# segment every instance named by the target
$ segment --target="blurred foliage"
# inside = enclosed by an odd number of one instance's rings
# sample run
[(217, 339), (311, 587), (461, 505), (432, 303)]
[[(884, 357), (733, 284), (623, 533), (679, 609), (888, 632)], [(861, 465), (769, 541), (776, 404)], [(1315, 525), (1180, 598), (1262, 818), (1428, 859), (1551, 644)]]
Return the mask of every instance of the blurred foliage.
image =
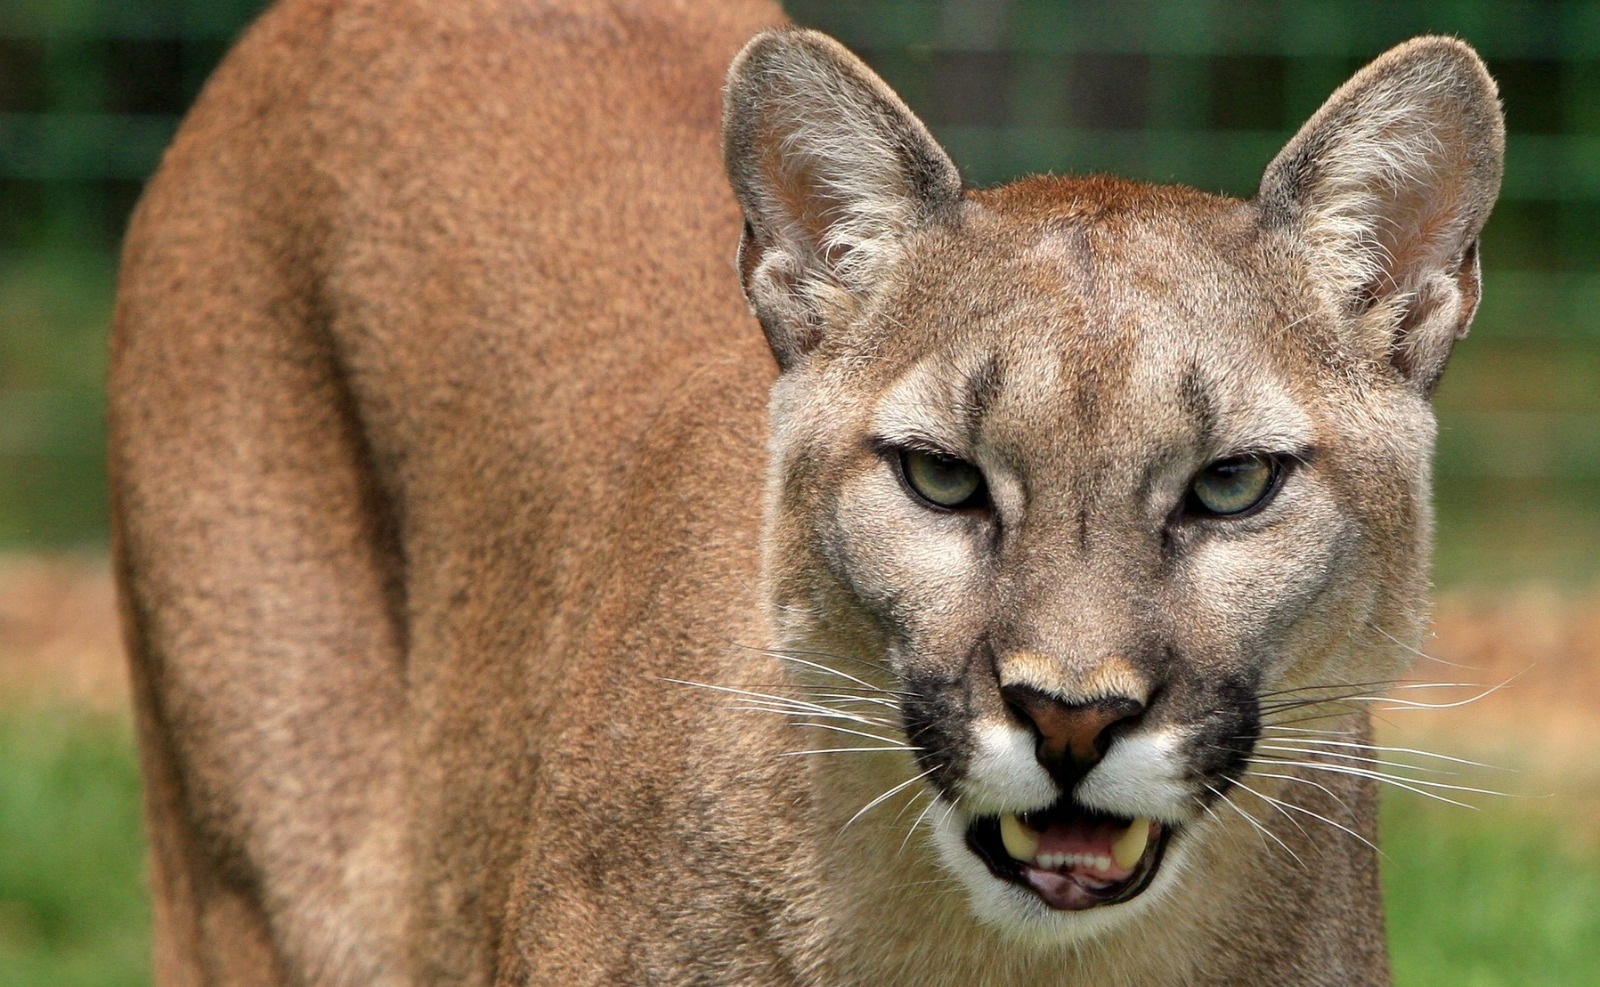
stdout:
[[(1484, 52), (1502, 87), (1511, 132), (1505, 193), (1485, 234), (1486, 296), (1471, 339), (1461, 347), (1439, 395), (1439, 573), (1443, 582), (1546, 578), (1583, 583), (1600, 578), (1600, 338), (1593, 313), (1600, 310), (1600, 2), (1217, 0), (879, 0), (789, 3), (797, 20), (831, 31), (865, 55), (923, 116), (975, 184), (995, 183), (1028, 171), (1107, 171), (1241, 195), (1250, 194), (1266, 161), (1339, 82), (1377, 51), (1419, 32), (1457, 33)], [(144, 178), (213, 64), (263, 0), (8, 0), (0, 6), (0, 546), (98, 543), (105, 538), (100, 377), (117, 239)]]

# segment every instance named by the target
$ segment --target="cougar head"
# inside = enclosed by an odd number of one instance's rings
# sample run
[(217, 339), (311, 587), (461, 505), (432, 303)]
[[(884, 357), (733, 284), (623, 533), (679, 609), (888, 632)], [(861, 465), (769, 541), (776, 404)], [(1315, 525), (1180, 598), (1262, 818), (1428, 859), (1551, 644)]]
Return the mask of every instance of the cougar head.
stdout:
[(1503, 137), (1494, 85), (1473, 52), (1453, 39), (1419, 38), (1384, 55), (1339, 90), (1270, 165), (1253, 202), (1105, 178), (1036, 177), (988, 190), (964, 189), (954, 164), (889, 88), (836, 42), (809, 31), (781, 31), (756, 38), (731, 68), (725, 115), (725, 162), (746, 220), (738, 261), (744, 289), (782, 371), (772, 393), (764, 578), (776, 651), (793, 655), (815, 694), (881, 703), (873, 735), (908, 749), (904, 764), (942, 808), (924, 815), (942, 864), (959, 879), (980, 919), (1066, 939), (1127, 919), (1182, 881), (1205, 881), (1195, 849), (1208, 838), (1208, 808), (1251, 776), (1260, 739), (1317, 703), (1395, 676), (1423, 630), (1430, 536), (1431, 390), (1478, 302), (1477, 238), (1498, 188)]

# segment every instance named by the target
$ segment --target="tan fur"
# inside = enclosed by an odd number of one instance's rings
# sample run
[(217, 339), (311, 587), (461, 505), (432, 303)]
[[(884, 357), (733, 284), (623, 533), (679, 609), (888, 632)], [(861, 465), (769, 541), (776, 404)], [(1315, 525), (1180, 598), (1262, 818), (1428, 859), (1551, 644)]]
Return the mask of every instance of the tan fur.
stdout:
[[(1160, 797), (1123, 764), (1166, 766), (1176, 731), (1205, 728), (1220, 684), (1248, 681), (1263, 694), (1394, 676), (1425, 621), (1430, 388), (1477, 301), (1475, 238), (1497, 187), (1501, 138), (1492, 84), (1464, 45), (1432, 38), (1395, 50), (1343, 90), (1272, 165), (1255, 204), (1107, 179), (1034, 179), (975, 193), (890, 90), (839, 46), (811, 33), (766, 33), (733, 62), (719, 144), (719, 91), (739, 46), (780, 17), (766, 3), (282, 0), (252, 29), (204, 91), (136, 213), (126, 247), (113, 341), (110, 408), (116, 544), (146, 780), (160, 984), (1346, 984), (1387, 982), (1374, 852), (1335, 826), (1372, 838), (1376, 803), (1369, 780), (1293, 767), (1240, 780), (1298, 806), (1304, 826), (1241, 794), (1203, 810), (1162, 806), (1183, 829), (1150, 890), (1126, 903), (1062, 916), (1010, 900), (938, 841), (961, 811), (1023, 811), (1044, 775), (992, 738), (1023, 737), (998, 688), (1149, 703), (1081, 787), (1107, 807)], [(1315, 449), (1255, 528), (1172, 528), (1166, 520), (1196, 470), (1242, 447)], [(933, 444), (982, 467), (994, 503), (986, 514), (939, 515), (914, 502), (871, 439)], [(1367, 743), (1366, 715), (1313, 706), (1352, 744)], [(817, 709), (853, 714), (876, 742), (828, 731)]]

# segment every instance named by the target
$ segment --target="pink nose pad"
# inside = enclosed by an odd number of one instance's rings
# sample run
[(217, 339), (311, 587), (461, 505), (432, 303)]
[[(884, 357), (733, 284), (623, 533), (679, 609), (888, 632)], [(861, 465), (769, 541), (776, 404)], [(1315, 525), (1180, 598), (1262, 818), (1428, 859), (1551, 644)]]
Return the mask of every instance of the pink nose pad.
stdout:
[(1071, 703), (1031, 686), (1013, 684), (1001, 687), (1002, 696), (1017, 715), (1032, 726), (1038, 737), (1037, 756), (1041, 764), (1059, 779), (1080, 777), (1102, 758), (1111, 738), (1108, 731), (1112, 726), (1138, 717), (1144, 710), (1143, 703), (1128, 697), (1107, 697), (1084, 703)]

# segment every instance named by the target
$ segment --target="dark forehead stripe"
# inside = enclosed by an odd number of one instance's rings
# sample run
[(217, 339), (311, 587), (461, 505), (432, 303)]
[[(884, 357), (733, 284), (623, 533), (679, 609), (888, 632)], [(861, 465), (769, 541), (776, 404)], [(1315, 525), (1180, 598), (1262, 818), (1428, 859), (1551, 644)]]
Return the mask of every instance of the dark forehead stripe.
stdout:
[(1202, 445), (1209, 446), (1215, 442), (1220, 428), (1218, 403), (1207, 380), (1196, 363), (1191, 362), (1185, 370), (1179, 386), (1178, 399), (1184, 412), (1196, 425)]
[(981, 434), (983, 421), (1002, 391), (1003, 379), (999, 364), (994, 354), (990, 352), (967, 376), (961, 412), (971, 435)]

